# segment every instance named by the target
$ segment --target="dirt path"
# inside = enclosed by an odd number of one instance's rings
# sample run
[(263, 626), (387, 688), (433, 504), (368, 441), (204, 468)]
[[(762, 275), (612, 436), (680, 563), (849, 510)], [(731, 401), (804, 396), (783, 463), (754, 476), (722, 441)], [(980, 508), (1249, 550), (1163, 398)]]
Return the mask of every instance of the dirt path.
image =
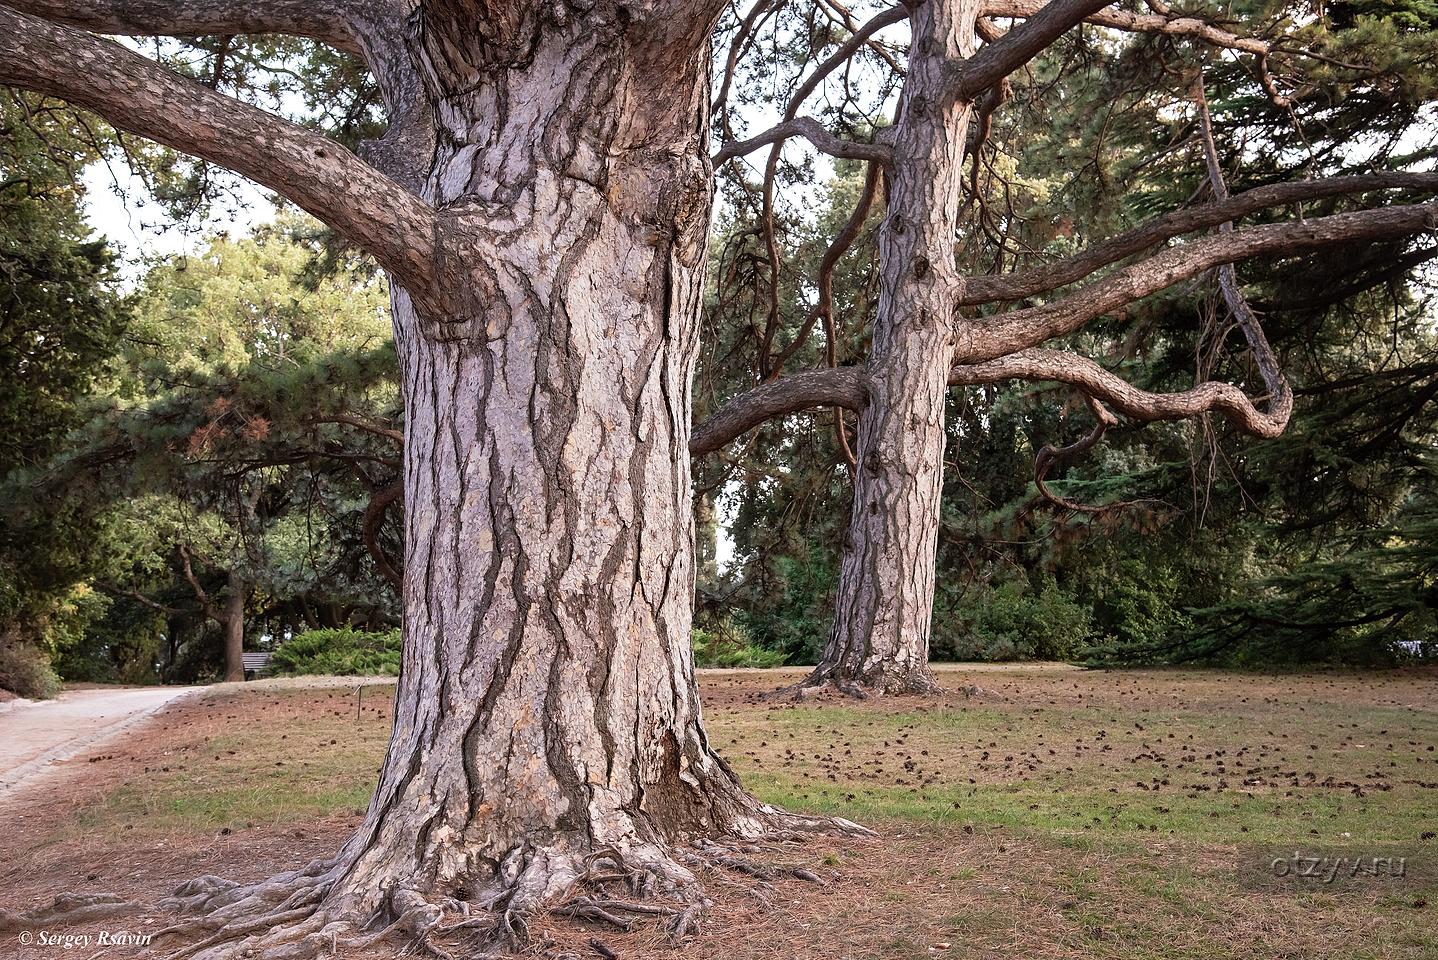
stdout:
[(101, 688), (70, 691), (51, 701), (16, 701), (0, 709), (0, 803), (57, 772), (54, 765), (107, 742), (132, 725), (155, 713), (166, 705), (201, 688), (193, 687), (143, 687), (139, 688)]

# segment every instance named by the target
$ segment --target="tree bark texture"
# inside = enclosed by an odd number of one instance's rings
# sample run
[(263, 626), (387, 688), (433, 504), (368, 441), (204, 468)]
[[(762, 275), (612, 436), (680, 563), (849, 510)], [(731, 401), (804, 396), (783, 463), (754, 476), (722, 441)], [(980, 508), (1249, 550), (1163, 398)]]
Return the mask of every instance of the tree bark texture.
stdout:
[(224, 641), (225, 663), (224, 682), (238, 682), (244, 680), (243, 647), (245, 628), (245, 610), (247, 587), (243, 575), (237, 569), (230, 569), (227, 579), (227, 590), (221, 623)]
[[(0, 7), (0, 79), (68, 97), (117, 123), (256, 177), (330, 222), (391, 269), (395, 336), (405, 401), (403, 622), (405, 646), (391, 742), (366, 819), (337, 856), (250, 886), (204, 877), (182, 887), (165, 905), (203, 914), (207, 939), (184, 952), (203, 958), (313, 956), (382, 926), (424, 941), (461, 902), (497, 914), (501, 937), (522, 940), (526, 914), (572, 896), (579, 886), (622, 882), (636, 895), (677, 895), (671, 931), (688, 933), (703, 898), (691, 870), (700, 838), (756, 838), (773, 831), (857, 826), (784, 814), (753, 799), (706, 742), (689, 651), (695, 573), (689, 456), (692, 369), (696, 358), (712, 180), (707, 148), (708, 41), (719, 0), (591, 0), (555, 3), (425, 0), (400, 14), (339, 1), (395, 116), (372, 170), (343, 148), (181, 79), (110, 41)], [(57, 64), (69, 48), (95, 68), (78, 81)], [(100, 22), (76, 6), (75, 23)]]
[(690, 383), (696, 350), (711, 183), (705, 147), (707, 61), (701, 46), (680, 62), (649, 63), (656, 52), (631, 48), (618, 21), (533, 22), (485, 42), (436, 16), (425, 35), (424, 64), (439, 127), (433, 163), (424, 178), (424, 198), (438, 208), (474, 210), (485, 257), (450, 245), (443, 271), (489, 294), (458, 315), (424, 316), (398, 287), (393, 309), (406, 404), (404, 617), (405, 649), (392, 741), (366, 821), (344, 851), (334, 894), (364, 914), (396, 886), (462, 897), (476, 889), (511, 914), (555, 900), (583, 876), (587, 859), (600, 850), (676, 889), (694, 880), (666, 851), (695, 835), (758, 835), (768, 816), (709, 747), (701, 723), (689, 642), (694, 583), (689, 457)]
[(868, 403), (859, 425), (853, 505), (838, 587), (833, 627), (821, 660), (807, 683), (853, 684), (890, 693), (929, 692), (935, 684), (927, 665), (940, 511), (944, 438), (943, 420), (947, 380), (954, 349), (951, 320), (960, 283), (953, 247), (962, 180), (962, 164), (972, 104), (945, 96), (948, 68), (975, 51), (974, 25), (980, 5), (972, 0), (937, 0), (916, 7), (911, 16), (914, 36), (894, 152), (888, 211), (880, 231), (881, 290), (867, 375)]

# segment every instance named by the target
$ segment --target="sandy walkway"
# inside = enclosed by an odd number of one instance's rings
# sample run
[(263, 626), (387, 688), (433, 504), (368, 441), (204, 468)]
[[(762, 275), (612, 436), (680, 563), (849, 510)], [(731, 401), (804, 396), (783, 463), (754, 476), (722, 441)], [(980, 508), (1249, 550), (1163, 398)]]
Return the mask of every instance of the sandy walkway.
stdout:
[(68, 692), (51, 701), (13, 701), (0, 709), (0, 801), (10, 798), (22, 788), (43, 780), (54, 765), (115, 738), (125, 729), (151, 715), (167, 704), (200, 688), (192, 687), (87, 688)]

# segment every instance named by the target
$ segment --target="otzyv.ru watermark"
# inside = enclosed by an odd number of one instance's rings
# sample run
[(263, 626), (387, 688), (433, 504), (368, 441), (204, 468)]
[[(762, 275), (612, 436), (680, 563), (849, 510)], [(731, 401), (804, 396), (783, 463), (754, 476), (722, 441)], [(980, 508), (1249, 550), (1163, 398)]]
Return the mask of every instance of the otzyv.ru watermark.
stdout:
[(123, 931), (102, 931), (95, 933), (77, 934), (55, 932), (41, 929), (20, 931), (17, 938), (20, 945), (42, 947), (59, 950), (74, 950), (98, 947), (141, 947), (149, 945), (153, 937), (150, 933)]
[(1402, 888), (1424, 886), (1438, 877), (1438, 860), (1431, 851), (1419, 848), (1365, 848), (1355, 846), (1316, 848), (1295, 845), (1282, 847), (1252, 847), (1240, 850), (1238, 866), (1240, 881), (1261, 887), (1297, 889)]
[(1332, 884), (1338, 879), (1356, 879), (1360, 877), (1380, 878), (1384, 877), (1403, 878), (1407, 876), (1407, 856), (1310, 856), (1294, 851), (1291, 855), (1271, 858), (1269, 868), (1273, 875), (1280, 878), (1290, 877), (1312, 879), (1323, 884)]

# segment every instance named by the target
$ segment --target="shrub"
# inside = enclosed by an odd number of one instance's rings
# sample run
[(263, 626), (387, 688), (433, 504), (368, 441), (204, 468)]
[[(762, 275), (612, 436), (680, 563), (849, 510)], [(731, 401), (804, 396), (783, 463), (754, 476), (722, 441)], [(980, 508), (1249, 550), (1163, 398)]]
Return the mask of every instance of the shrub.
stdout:
[(0, 687), (23, 697), (47, 700), (59, 691), (60, 681), (45, 653), (37, 647), (11, 638), (0, 637)]
[(949, 613), (936, 612), (933, 631), (935, 653), (942, 657), (963, 660), (1061, 660), (1074, 658), (1089, 636), (1091, 629), (1091, 613), (1088, 607), (1077, 602), (1051, 580), (1046, 579), (1037, 591), (1022, 580), (1006, 582), (994, 587), (986, 585), (967, 591), (954, 602)]
[(786, 660), (784, 653), (755, 645), (747, 631), (731, 618), (725, 617), (714, 624), (712, 628), (695, 627), (693, 631), (693, 653), (695, 666), (728, 668), (743, 667), (763, 668), (783, 665)]
[(272, 663), (276, 672), (282, 675), (380, 675), (395, 676), (399, 674), (402, 657), (401, 631), (368, 632), (344, 628), (315, 630), (300, 634), (286, 641), (275, 651)]

